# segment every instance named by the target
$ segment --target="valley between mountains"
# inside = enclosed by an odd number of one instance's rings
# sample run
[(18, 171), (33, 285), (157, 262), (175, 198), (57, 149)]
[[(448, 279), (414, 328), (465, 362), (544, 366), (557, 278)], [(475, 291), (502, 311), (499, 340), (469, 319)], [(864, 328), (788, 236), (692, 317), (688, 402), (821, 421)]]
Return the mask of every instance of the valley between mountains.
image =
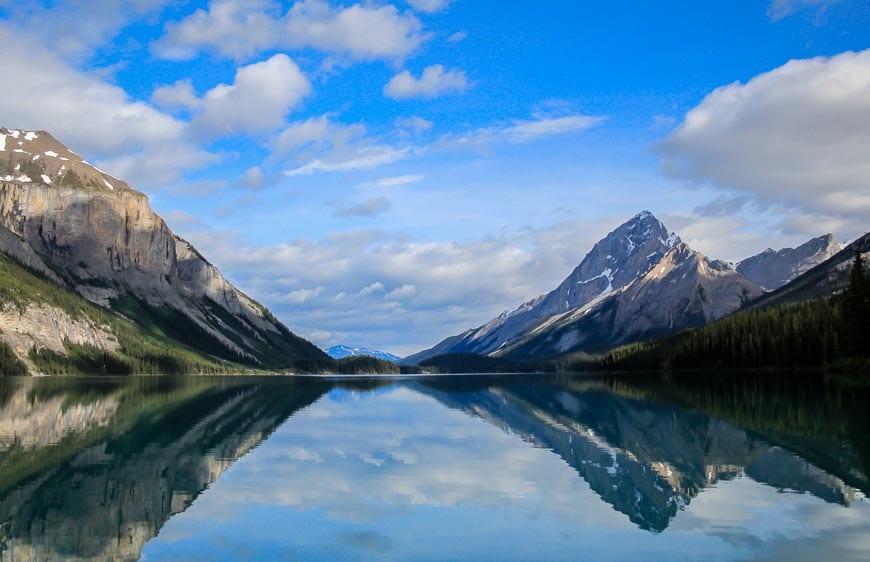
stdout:
[(112, 373), (335, 372), (399, 372), (398, 363), (407, 371), (552, 370), (598, 367), (616, 348), (624, 361), (626, 345), (645, 345), (717, 323), (720, 319), (774, 309), (783, 310), (790, 320), (828, 313), (793, 309), (797, 303), (819, 300), (830, 304), (830, 316), (818, 334), (832, 330), (838, 347), (821, 354), (822, 362), (860, 354), (867, 337), (866, 320), (852, 319), (868, 306), (866, 273), (861, 269), (870, 249), (870, 233), (844, 246), (827, 233), (794, 248), (768, 250), (732, 265), (693, 250), (649, 211), (639, 213), (600, 240), (574, 270), (555, 289), (405, 359), (364, 348), (337, 346), (326, 353), (294, 333), (259, 303), (239, 290), (191, 244), (177, 236), (150, 207), (146, 196), (123, 181), (94, 167), (46, 132), (2, 129), (0, 135), (0, 365), (6, 374)]

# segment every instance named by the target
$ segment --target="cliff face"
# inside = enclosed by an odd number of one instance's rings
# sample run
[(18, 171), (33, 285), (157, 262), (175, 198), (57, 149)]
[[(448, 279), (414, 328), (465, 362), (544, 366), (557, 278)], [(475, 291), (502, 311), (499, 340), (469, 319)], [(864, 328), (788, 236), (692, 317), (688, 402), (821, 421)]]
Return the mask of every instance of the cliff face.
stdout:
[(155, 308), (148, 315), (190, 335), (189, 345), (208, 340), (202, 351), (227, 359), (255, 365), (276, 367), (288, 366), (297, 359), (322, 359), (326, 357), (319, 349), (292, 334), (262, 307), (231, 284), (188, 243), (176, 237), (163, 220), (151, 209), (146, 196), (123, 182), (89, 164), (45, 132), (12, 131), (0, 128), (0, 250), (101, 306), (115, 308), (136, 321), (136, 310)]
[(833, 256), (844, 247), (835, 240), (832, 233), (812, 239), (796, 248), (786, 248), (776, 251), (769, 249), (756, 255), (743, 260), (737, 264), (736, 270), (765, 290), (770, 291), (778, 289)]

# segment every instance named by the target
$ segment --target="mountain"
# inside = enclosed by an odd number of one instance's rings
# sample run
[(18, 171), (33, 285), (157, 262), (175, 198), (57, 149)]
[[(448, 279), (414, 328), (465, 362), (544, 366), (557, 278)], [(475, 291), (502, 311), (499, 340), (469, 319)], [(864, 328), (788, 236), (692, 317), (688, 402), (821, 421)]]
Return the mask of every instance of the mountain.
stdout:
[[(184, 346), (204, 357), (262, 368), (289, 368), (301, 361), (327, 359), (325, 353), (292, 333), (265, 308), (228, 282), (220, 271), (187, 242), (178, 237), (150, 207), (146, 195), (93, 166), (44, 131), (23, 131), (1, 128), (0, 133), (0, 250), (31, 271), (136, 324), (142, 331), (167, 343)], [(58, 306), (46, 311), (40, 302), (13, 302), (5, 300), (2, 311), (8, 322), (0, 324), (4, 339), (25, 362), (31, 360), (29, 348), (45, 348), (41, 334), (57, 331)], [(77, 321), (79, 332), (104, 332), (102, 338), (85, 338), (83, 344), (110, 352), (118, 351), (117, 335), (96, 324), (94, 319), (64, 311), (62, 331), (70, 332)], [(33, 315), (24, 312), (40, 309), (45, 321), (29, 320)], [(14, 342), (6, 336), (11, 321), (18, 336)], [(55, 345), (54, 352), (64, 354), (65, 350)]]
[(844, 247), (826, 260), (805, 272), (794, 280), (778, 289), (759, 298), (752, 303), (752, 308), (760, 308), (780, 304), (803, 301), (823, 297), (827, 297), (844, 290), (848, 285), (852, 263), (856, 252), (860, 252), (866, 259), (870, 259), (870, 231)]
[(337, 345), (331, 347), (326, 350), (327, 354), (334, 359), (342, 359), (348, 357), (364, 356), (377, 358), (385, 361), (398, 362), (401, 358), (390, 353), (358, 347), (351, 347), (344, 345)]
[(766, 291), (772, 291), (788, 283), (809, 270), (833, 256), (844, 247), (837, 242), (832, 234), (827, 234), (810, 240), (796, 248), (787, 248), (776, 251), (769, 248), (758, 254), (743, 260), (737, 264), (736, 269), (739, 273)]
[(676, 332), (687, 327), (696, 326), (728, 314), (762, 291), (724, 262), (711, 260), (690, 248), (648, 211), (643, 211), (620, 226), (596, 244), (572, 273), (554, 290), (501, 315), (484, 325), (447, 339), (432, 348), (404, 359), (403, 363), (417, 363), (444, 353), (471, 353), (509, 357), (515, 359), (541, 358), (576, 351), (598, 351), (621, 344)]

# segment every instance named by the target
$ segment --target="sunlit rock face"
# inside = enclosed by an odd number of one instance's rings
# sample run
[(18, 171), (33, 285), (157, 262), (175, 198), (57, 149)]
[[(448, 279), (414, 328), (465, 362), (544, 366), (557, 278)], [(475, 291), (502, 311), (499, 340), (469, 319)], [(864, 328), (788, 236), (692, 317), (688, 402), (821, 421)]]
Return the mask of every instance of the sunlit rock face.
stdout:
[(832, 234), (827, 234), (811, 240), (795, 248), (786, 248), (776, 251), (769, 248), (758, 254), (745, 259), (737, 264), (736, 270), (744, 276), (766, 291), (771, 291), (777, 289), (830, 258), (843, 248), (842, 244), (836, 241)]
[[(221, 272), (188, 243), (175, 235), (160, 216), (151, 209), (147, 197), (124, 182), (91, 165), (44, 131), (21, 131), (2, 128), (0, 135), (0, 250), (99, 305), (108, 307), (127, 297), (180, 312), (226, 350), (229, 357), (256, 364), (286, 354), (299, 358), (320, 359), (327, 357), (313, 346), (295, 337), (264, 308), (228, 282)], [(288, 341), (288, 349), (279, 349), (272, 343), (277, 340)]]

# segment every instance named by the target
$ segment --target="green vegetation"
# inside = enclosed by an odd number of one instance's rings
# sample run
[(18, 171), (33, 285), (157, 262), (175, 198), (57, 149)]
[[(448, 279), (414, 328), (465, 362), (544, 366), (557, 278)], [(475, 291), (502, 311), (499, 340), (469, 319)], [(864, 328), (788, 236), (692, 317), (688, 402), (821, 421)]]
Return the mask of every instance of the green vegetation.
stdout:
[(720, 419), (764, 437), (767, 441), (784, 446), (828, 471), (838, 475), (854, 487), (867, 491), (867, 480), (848, 468), (854, 465), (847, 449), (822, 446), (827, 441), (845, 440), (849, 442), (865, 475), (870, 473), (870, 419), (864, 409), (870, 394), (868, 387), (854, 387), (816, 372), (760, 373), (756, 371), (713, 371), (701, 374), (677, 371), (664, 376), (660, 374), (606, 375), (603, 380), (617, 394), (632, 399), (666, 401)]
[(298, 365), (303, 372), (316, 373), (347, 374), (400, 374), (400, 369), (395, 363), (367, 356), (353, 356), (337, 360), (327, 357), (326, 359), (302, 361)]
[[(120, 346), (118, 352), (108, 352), (91, 346), (66, 344), (67, 357), (45, 349), (31, 351), (29, 356), (41, 371), (50, 374), (129, 374), (228, 373), (241, 371), (239, 365), (219, 361), (204, 355), (191, 348), (180, 345), (165, 334), (147, 329), (133, 322), (94, 305), (75, 293), (31, 271), (5, 255), (0, 254), (0, 302), (5, 306), (11, 305), (22, 309), (31, 303), (46, 304), (64, 311), (74, 318), (86, 317), (95, 325), (115, 335)], [(0, 374), (23, 374), (20, 361), (2, 361), (5, 352), (0, 347)]]
[(436, 356), (421, 362), (419, 366), (427, 373), (530, 373), (551, 370), (542, 362), (525, 362), (504, 358), (465, 353), (453, 353)]
[(733, 369), (756, 368), (822, 367), (850, 362), (855, 365), (865, 364), (870, 356), (870, 288), (865, 265), (860, 253), (856, 253), (848, 288), (842, 294), (832, 297), (741, 311), (706, 326), (663, 340), (621, 347), (610, 352), (602, 359), (601, 366), (607, 370), (727, 368)]
[(23, 375), (27, 374), (27, 367), (21, 362), (8, 345), (4, 342), (0, 342), (0, 375)]

